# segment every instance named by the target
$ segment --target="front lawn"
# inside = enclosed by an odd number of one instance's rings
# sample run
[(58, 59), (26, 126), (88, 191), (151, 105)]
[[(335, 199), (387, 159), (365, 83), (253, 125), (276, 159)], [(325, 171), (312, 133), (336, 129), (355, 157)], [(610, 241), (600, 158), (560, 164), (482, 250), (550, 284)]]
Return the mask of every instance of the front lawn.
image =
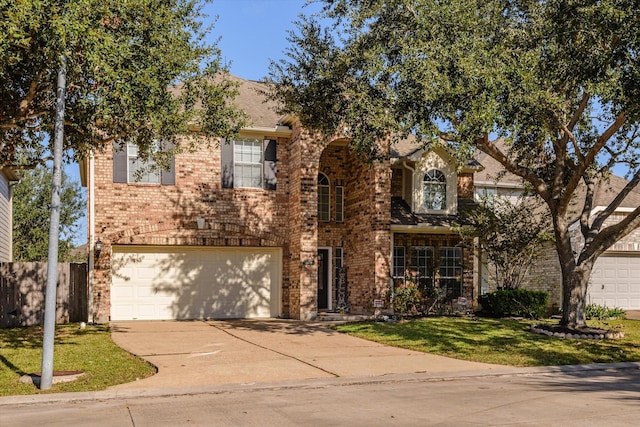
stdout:
[[(542, 323), (526, 320), (453, 317), (430, 317), (416, 320), (393, 323), (389, 322), (378, 322), (356, 323), (336, 326), (335, 330), (383, 344), (465, 360), (520, 367), (640, 361), (640, 321), (628, 320), (589, 321), (588, 326), (624, 331), (625, 337), (621, 340), (597, 340), (565, 339), (535, 334), (530, 331), (531, 324)], [(545, 323), (557, 323), (553, 319)]]
[(155, 373), (155, 368), (148, 363), (128, 353), (120, 348), (112, 341), (109, 329), (107, 325), (89, 326), (81, 330), (78, 324), (69, 324), (56, 326), (54, 349), (54, 371), (83, 371), (85, 374), (72, 383), (53, 384), (50, 390), (41, 391), (33, 385), (19, 382), (19, 378), (23, 375), (41, 371), (43, 328), (37, 327), (0, 329), (0, 396), (23, 394), (32, 394), (52, 392), (70, 392), (103, 390), (110, 386), (133, 381), (151, 376)]

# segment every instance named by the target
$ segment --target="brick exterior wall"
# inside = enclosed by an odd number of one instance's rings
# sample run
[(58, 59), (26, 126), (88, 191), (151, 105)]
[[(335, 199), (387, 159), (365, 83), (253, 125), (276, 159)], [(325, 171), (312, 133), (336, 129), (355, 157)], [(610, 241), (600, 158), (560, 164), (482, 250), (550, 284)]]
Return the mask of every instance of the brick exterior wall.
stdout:
[[(110, 312), (111, 246), (117, 244), (190, 246), (283, 247), (283, 257), (288, 253), (288, 243), (283, 232), (288, 226), (288, 170), (284, 167), (278, 174), (278, 185), (276, 191), (257, 189), (223, 189), (221, 183), (220, 148), (203, 149), (198, 151), (176, 155), (176, 185), (113, 183), (113, 155), (110, 149), (95, 155), (95, 239), (103, 241), (103, 250), (95, 265), (94, 278), (94, 310), (99, 321), (108, 321)], [(279, 139), (279, 160), (285, 165), (288, 161), (288, 152), (280, 147), (286, 145), (286, 139)], [(283, 265), (283, 294), (288, 289), (288, 265)], [(205, 218), (206, 224), (203, 230), (197, 229), (196, 218), (200, 216)], [(289, 310), (284, 302), (283, 311)], [(98, 292), (101, 300), (98, 305)]]
[(458, 198), (474, 200), (475, 187), (474, 186), (473, 173), (459, 173), (458, 175), (457, 186)]
[[(281, 247), (283, 256), (281, 297), (282, 317), (310, 320), (317, 316), (317, 247), (342, 247), (344, 251), (344, 264), (348, 269), (348, 298), (352, 312), (369, 312), (374, 300), (388, 289), (390, 265), (390, 192), (391, 172), (388, 160), (370, 165), (361, 163), (342, 143), (329, 144), (324, 140), (296, 126), (290, 138), (278, 138), (277, 143), (278, 170), (276, 190), (236, 188), (222, 188), (220, 148), (213, 147), (177, 155), (175, 159), (175, 185), (113, 183), (113, 154), (110, 149), (95, 154), (95, 188), (88, 196), (95, 199), (95, 240), (101, 239), (104, 247), (95, 264), (93, 288), (93, 305), (96, 321), (108, 321), (110, 316), (111, 256), (113, 245), (124, 245), (238, 247)], [(331, 222), (317, 224), (317, 176), (319, 171), (326, 173), (331, 179), (332, 203)], [(335, 222), (335, 185), (344, 185), (344, 223)], [(205, 229), (198, 229), (196, 220), (199, 216), (205, 219)]]
[(403, 197), (403, 169), (394, 168), (392, 169), (391, 184), (391, 193), (392, 197)]

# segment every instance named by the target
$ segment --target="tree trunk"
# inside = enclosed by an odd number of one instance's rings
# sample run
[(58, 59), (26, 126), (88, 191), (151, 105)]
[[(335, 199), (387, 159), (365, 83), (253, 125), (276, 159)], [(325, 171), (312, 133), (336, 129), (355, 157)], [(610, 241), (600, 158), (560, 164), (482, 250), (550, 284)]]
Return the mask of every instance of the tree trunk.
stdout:
[(586, 306), (587, 289), (592, 269), (592, 263), (586, 263), (576, 267), (571, 271), (563, 272), (563, 299), (562, 306), (563, 310), (562, 314), (561, 325), (573, 328), (586, 326), (585, 310)]
[(562, 277), (562, 318), (559, 325), (573, 328), (586, 326), (586, 318), (585, 314), (587, 289), (593, 265), (594, 260), (590, 259), (578, 263), (571, 242), (571, 237), (568, 228), (568, 224), (565, 217), (560, 215), (555, 215), (553, 219), (556, 239), (556, 248), (561, 267)]

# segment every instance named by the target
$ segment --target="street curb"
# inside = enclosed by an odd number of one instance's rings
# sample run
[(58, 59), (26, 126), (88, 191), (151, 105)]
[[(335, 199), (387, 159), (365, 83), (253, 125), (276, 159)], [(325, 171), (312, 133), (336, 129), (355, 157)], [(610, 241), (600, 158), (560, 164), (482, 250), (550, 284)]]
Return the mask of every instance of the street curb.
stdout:
[(582, 365), (570, 365), (522, 368), (510, 367), (499, 367), (495, 369), (451, 372), (439, 372), (435, 373), (423, 372), (408, 374), (388, 374), (379, 376), (361, 377), (342, 377), (334, 378), (294, 380), (278, 382), (273, 382), (238, 384), (225, 384), (171, 388), (167, 387), (118, 390), (108, 390), (93, 392), (53, 393), (49, 394), (23, 395), (0, 397), (0, 406), (39, 404), (66, 402), (100, 401), (122, 399), (135, 399), (153, 397), (166, 397), (184, 395), (215, 394), (247, 392), (254, 392), (279, 389), (303, 389), (370, 384), (377, 384), (407, 382), (424, 382), (465, 380), (477, 378), (538, 375), (555, 373), (570, 374), (576, 374), (588, 372), (601, 371), (640, 369), (640, 362), (625, 362)]

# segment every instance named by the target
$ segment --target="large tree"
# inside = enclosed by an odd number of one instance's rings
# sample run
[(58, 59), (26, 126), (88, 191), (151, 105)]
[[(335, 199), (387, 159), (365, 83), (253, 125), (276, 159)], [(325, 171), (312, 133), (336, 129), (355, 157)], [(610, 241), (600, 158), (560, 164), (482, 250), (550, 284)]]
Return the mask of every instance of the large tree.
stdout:
[(237, 89), (226, 78), (216, 44), (207, 44), (204, 37), (209, 28), (204, 26), (200, 0), (0, 0), (0, 166), (32, 167), (50, 157), (55, 119), (56, 79), (62, 56), (66, 57), (66, 83), (64, 137), (64, 148), (67, 158), (84, 156), (91, 149), (100, 149), (125, 137), (139, 145), (142, 158), (149, 155), (158, 140), (173, 142), (176, 149), (190, 148), (197, 138), (183, 138), (197, 130), (208, 135), (224, 136), (234, 134), (242, 123), (242, 116), (229, 105)]
[[(459, 155), (469, 156), (478, 148), (499, 162), (507, 171), (523, 178), (545, 202), (551, 217), (563, 281), (563, 326), (585, 326), (584, 311), (588, 281), (597, 256), (640, 224), (640, 206), (616, 224), (604, 224), (640, 181), (638, 162), (640, 106), (640, 9), (636, 0), (326, 0), (319, 17), (301, 17), (297, 32), (291, 32), (287, 59), (272, 65), (273, 97), (284, 103), (283, 111), (296, 114), (304, 125), (331, 135), (340, 126), (348, 126), (353, 137), (352, 146), (364, 156), (376, 156), (376, 141), (391, 135), (415, 134), (426, 144), (438, 138), (446, 139)], [(596, 187), (606, 180), (614, 166), (627, 169), (629, 182), (607, 208), (591, 217)], [(569, 229), (577, 193), (584, 191), (585, 196), (579, 199), (579, 235), (573, 236)], [(506, 150), (495, 143), (497, 137), (505, 140)]]
[[(13, 260), (17, 262), (42, 262), (47, 261), (48, 253), (52, 174), (48, 168), (41, 166), (29, 171), (21, 171), (19, 183), (13, 187)], [(59, 262), (73, 261), (73, 241), (78, 230), (78, 220), (84, 215), (84, 199), (78, 182), (71, 180), (68, 175), (62, 172), (60, 194), (60, 215), (58, 257)]]

